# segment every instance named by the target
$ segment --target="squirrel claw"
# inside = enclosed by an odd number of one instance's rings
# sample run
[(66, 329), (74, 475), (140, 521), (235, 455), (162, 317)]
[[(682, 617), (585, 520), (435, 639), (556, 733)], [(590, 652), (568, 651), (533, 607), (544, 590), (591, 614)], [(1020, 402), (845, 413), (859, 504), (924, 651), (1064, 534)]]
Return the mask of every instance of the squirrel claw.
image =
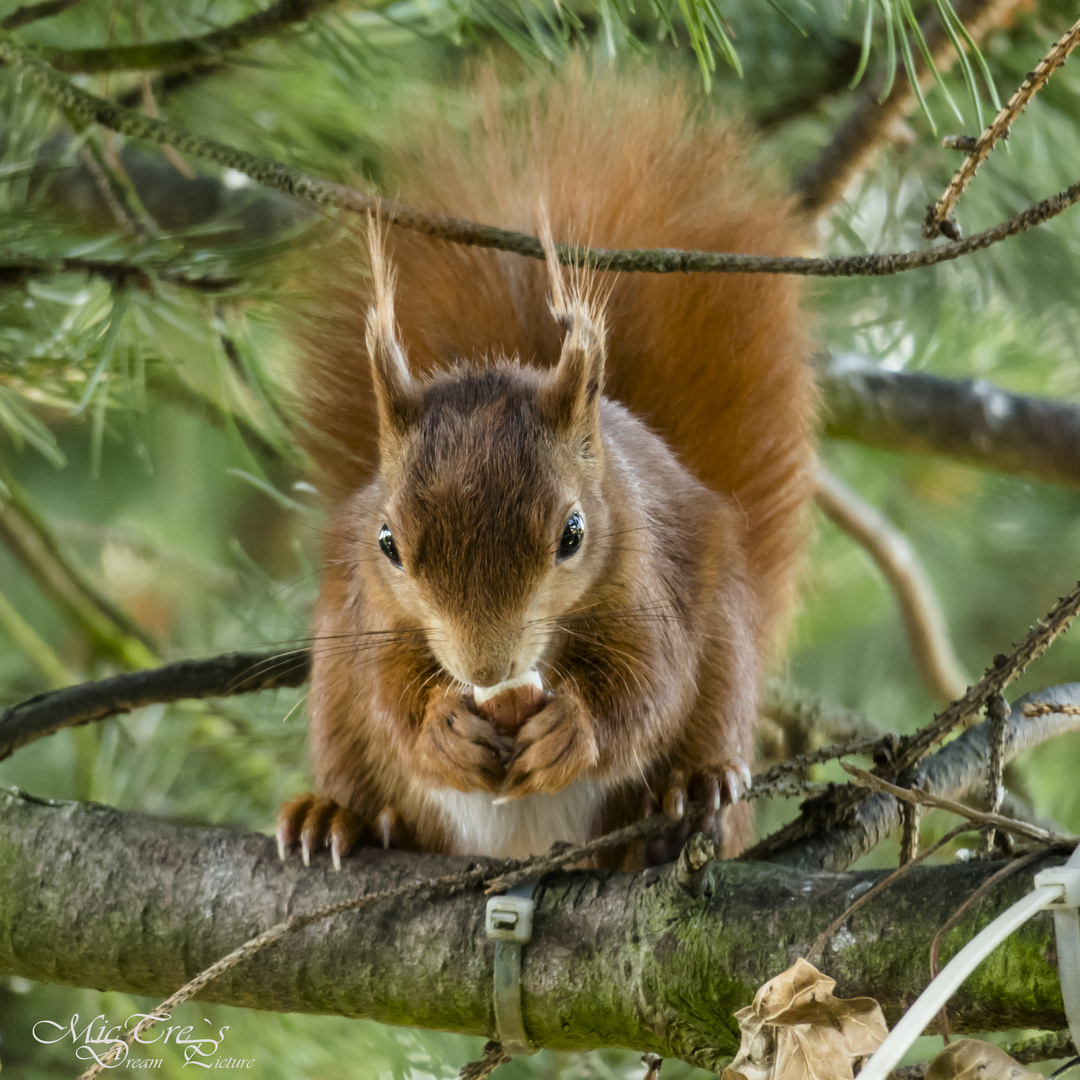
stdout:
[[(280, 859), (285, 862), (290, 848), (299, 842), (301, 858), (304, 866), (310, 866), (312, 853), (324, 847), (329, 848), (334, 869), (341, 870), (341, 858), (350, 851), (365, 832), (362, 822), (352, 811), (330, 799), (307, 793), (283, 805), (279, 814), (276, 831), (277, 850)], [(386, 809), (380, 816), (380, 821), (393, 811)], [(386, 838), (392, 834), (385, 830), (383, 841), (386, 847)]]
[(668, 777), (662, 799), (663, 810), (671, 820), (678, 822), (683, 820), (687, 803), (691, 801), (704, 803), (705, 809), (704, 819), (719, 812), (723, 806), (735, 804), (751, 784), (751, 776), (749, 768), (745, 762), (736, 757), (714, 767), (693, 772), (688, 776), (686, 771), (680, 768), (673, 769)]

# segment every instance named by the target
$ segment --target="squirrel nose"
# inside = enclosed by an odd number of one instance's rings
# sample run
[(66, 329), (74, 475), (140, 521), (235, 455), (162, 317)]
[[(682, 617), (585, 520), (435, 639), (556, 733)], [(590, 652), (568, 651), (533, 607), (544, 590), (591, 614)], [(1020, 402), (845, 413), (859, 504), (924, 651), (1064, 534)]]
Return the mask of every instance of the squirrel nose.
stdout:
[(507, 672), (493, 664), (489, 664), (475, 669), (471, 673), (470, 681), (475, 687), (484, 688), (497, 685), (507, 679)]

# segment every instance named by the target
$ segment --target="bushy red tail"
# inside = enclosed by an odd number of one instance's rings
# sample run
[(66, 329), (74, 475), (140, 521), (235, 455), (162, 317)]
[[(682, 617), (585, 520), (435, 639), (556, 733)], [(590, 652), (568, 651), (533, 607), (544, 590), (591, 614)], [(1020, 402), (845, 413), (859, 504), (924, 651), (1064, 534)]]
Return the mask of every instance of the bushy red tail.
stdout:
[[(420, 150), (400, 162), (404, 179), (390, 194), (404, 203), (534, 234), (544, 205), (556, 240), (616, 248), (665, 247), (774, 254), (792, 253), (799, 247), (799, 224), (789, 201), (761, 194), (761, 178), (745, 164), (745, 143), (733, 130), (694, 119), (686, 91), (670, 78), (637, 71), (630, 77), (585, 74), (582, 65), (572, 65), (557, 78), (534, 84), (504, 109), (492, 77), (481, 80), (482, 113), (468, 136), (416, 132)], [(793, 560), (803, 533), (801, 509), (812, 489), (813, 431), (816, 396), (807, 360), (808, 338), (796, 279), (762, 274), (617, 275), (607, 307), (608, 357), (606, 393), (629, 406), (664, 436), (686, 465), (712, 488), (732, 495), (747, 518), (749, 564), (768, 615), (786, 605)], [(548, 280), (544, 263), (514, 255), (450, 244), (391, 228), (387, 247), (397, 275), (396, 304), (400, 331), (415, 374), (499, 352), (544, 367), (558, 359), (561, 335), (547, 307)], [(364, 338), (369, 286), (363, 242), (345, 241), (315, 282), (314, 304), (300, 332), (305, 358), (301, 387), (308, 418), (321, 436), (310, 446), (332, 491), (341, 495), (367, 480), (377, 466), (375, 410)]]

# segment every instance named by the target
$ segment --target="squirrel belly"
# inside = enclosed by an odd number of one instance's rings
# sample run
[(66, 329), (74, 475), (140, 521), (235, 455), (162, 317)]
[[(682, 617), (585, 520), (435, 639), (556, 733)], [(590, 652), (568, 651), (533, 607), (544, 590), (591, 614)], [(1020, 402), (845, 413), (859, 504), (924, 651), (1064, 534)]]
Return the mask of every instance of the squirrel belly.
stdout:
[[(700, 822), (732, 855), (747, 838), (747, 808), (734, 805), (750, 760), (759, 680), (785, 618), (812, 475), (815, 399), (795, 281), (761, 275), (615, 275), (562, 271), (554, 258), (553, 238), (605, 247), (677, 247), (779, 254), (798, 248), (798, 225), (786, 201), (763, 197), (736, 135), (695, 122), (679, 86), (646, 77), (589, 76), (573, 63), (557, 80), (535, 84), (504, 110), (489, 79), (483, 120), (468, 139), (429, 132), (401, 187), (402, 201), (542, 236), (549, 261), (453, 245), (399, 230), (345, 236), (317, 278), (296, 333), (303, 354), (302, 393), (321, 484), (333, 501), (314, 631), (309, 744), (319, 793), (286, 805), (279, 821), (279, 843), (330, 847), (335, 859), (358, 841), (423, 850), (515, 857), (541, 853), (556, 841), (579, 843), (662, 807), (675, 819), (692, 798), (709, 808)], [(633, 866), (671, 853), (663, 845), (611, 855), (611, 862)]]

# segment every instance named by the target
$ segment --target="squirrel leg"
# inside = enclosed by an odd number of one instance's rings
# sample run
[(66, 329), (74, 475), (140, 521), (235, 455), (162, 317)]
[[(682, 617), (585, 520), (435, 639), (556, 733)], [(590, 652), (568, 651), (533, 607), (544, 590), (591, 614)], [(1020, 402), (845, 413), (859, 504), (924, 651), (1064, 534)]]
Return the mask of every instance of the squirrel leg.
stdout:
[(331, 799), (306, 793), (283, 805), (277, 820), (276, 835), (279, 856), (284, 862), (290, 847), (299, 842), (304, 866), (310, 865), (311, 853), (325, 847), (330, 849), (334, 870), (341, 870), (341, 860), (361, 840), (387, 848), (403, 845), (403, 828), (398, 814), (390, 807), (384, 808), (373, 823), (368, 824), (352, 811)]

